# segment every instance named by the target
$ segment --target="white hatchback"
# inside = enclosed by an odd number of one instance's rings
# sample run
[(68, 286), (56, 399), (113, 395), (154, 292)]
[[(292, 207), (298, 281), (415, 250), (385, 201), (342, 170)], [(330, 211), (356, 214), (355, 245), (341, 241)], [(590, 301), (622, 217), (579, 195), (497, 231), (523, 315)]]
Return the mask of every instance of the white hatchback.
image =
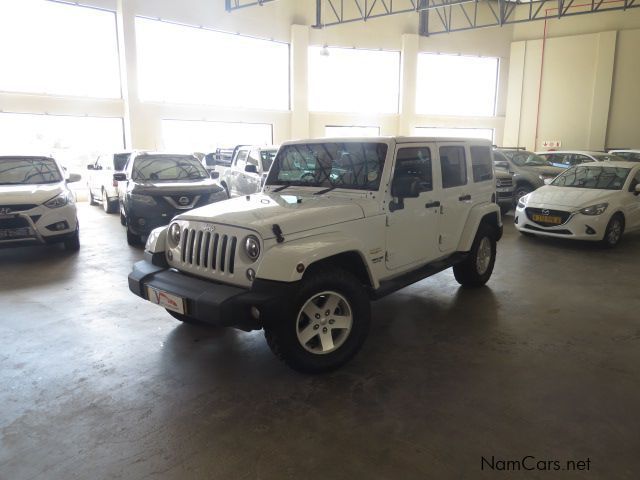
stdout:
[(0, 156), (0, 246), (13, 246), (39, 244), (64, 243), (66, 250), (76, 251), (80, 248), (78, 220), (74, 196), (67, 184), (81, 180), (80, 175), (72, 174), (65, 178), (64, 169), (52, 158), (42, 156)]
[(571, 168), (561, 174), (551, 183), (521, 198), (515, 211), (515, 226), (521, 233), (526, 234), (594, 241), (601, 241), (605, 246), (613, 247), (619, 242), (624, 232), (640, 229), (640, 164), (620, 161), (614, 162), (585, 163)]

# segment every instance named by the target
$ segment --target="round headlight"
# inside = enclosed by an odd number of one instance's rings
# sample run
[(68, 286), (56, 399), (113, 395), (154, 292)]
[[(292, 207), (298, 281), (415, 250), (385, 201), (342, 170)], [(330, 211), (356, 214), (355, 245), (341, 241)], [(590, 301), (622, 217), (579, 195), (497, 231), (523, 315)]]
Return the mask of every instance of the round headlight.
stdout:
[(253, 235), (249, 235), (245, 240), (244, 245), (245, 252), (250, 259), (254, 261), (257, 260), (260, 254), (260, 244), (257, 238)]
[(170, 227), (168, 232), (168, 236), (169, 242), (172, 247), (175, 247), (179, 244), (181, 235), (181, 229), (179, 224), (177, 223), (173, 223)]

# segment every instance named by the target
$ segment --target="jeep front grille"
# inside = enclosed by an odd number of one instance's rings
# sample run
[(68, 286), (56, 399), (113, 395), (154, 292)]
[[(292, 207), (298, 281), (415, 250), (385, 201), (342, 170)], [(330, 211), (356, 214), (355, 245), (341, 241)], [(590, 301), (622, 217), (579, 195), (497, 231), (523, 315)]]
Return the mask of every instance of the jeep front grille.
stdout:
[(186, 227), (182, 230), (181, 241), (181, 262), (185, 265), (194, 266), (209, 272), (218, 272), (232, 274), (234, 273), (237, 249), (237, 236)]

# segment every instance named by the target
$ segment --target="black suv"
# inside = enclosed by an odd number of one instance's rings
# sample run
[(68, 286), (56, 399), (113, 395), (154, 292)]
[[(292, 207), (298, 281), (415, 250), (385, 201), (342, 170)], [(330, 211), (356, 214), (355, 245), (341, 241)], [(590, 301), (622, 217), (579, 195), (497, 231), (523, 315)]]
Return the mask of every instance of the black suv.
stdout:
[(121, 222), (127, 227), (127, 240), (130, 245), (139, 245), (146, 236), (154, 229), (168, 224), (174, 216), (189, 210), (222, 200), (227, 198), (225, 190), (211, 178), (203, 166), (194, 155), (140, 153), (131, 156), (123, 172), (114, 174), (114, 180), (118, 182), (120, 201)]

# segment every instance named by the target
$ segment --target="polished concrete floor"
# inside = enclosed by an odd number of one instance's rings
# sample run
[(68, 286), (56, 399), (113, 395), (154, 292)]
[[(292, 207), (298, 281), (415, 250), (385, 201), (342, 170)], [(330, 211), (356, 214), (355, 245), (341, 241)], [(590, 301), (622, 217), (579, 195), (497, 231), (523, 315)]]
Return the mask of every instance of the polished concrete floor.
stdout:
[[(361, 353), (340, 371), (324, 376), (304, 376), (288, 369), (271, 355), (261, 334), (183, 326), (159, 309), (128, 292), (126, 277), (131, 264), (142, 256), (142, 251), (128, 247), (117, 215), (107, 216), (100, 209), (83, 205), (80, 209), (82, 250), (72, 255), (58, 247), (0, 250), (0, 480), (36, 479), (316, 479), (639, 478), (640, 452), (640, 235), (629, 235), (615, 251), (604, 251), (593, 245), (524, 238), (508, 224), (490, 286), (476, 291), (460, 290), (449, 270), (375, 303), (372, 331)], [(589, 472), (508, 472), (500, 461), (519, 460), (528, 455), (540, 460), (589, 460)], [(482, 457), (494, 462), (495, 471), (482, 462)]]

